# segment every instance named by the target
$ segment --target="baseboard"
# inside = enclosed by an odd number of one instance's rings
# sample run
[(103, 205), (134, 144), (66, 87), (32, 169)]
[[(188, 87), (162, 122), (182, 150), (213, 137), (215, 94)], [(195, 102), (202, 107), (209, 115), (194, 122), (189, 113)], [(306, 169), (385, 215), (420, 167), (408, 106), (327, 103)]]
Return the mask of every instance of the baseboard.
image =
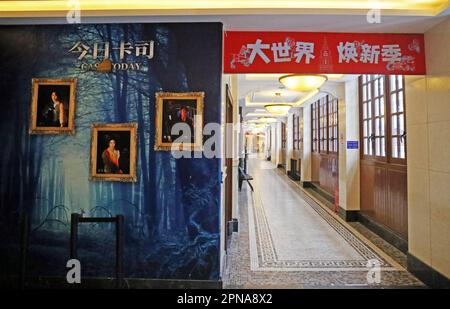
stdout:
[(339, 206), (339, 211), (338, 215), (347, 222), (357, 222), (359, 218), (359, 211), (355, 210), (346, 210)]
[(374, 220), (359, 212), (358, 217), (358, 221), (369, 229), (405, 254), (408, 252), (408, 242), (400, 237), (390, 230), (376, 222)]
[(238, 232), (238, 223), (239, 223), (237, 218), (232, 218), (232, 231), (234, 232)]
[(324, 190), (319, 186), (314, 183), (311, 182), (310, 184), (312, 189), (319, 194), (329, 202), (333, 204), (335, 203), (335, 199), (334, 196)]
[(287, 174), (289, 178), (295, 181), (300, 181), (300, 176), (299, 176), (295, 173), (291, 172), (293, 171), (288, 171)]
[(407, 267), (408, 271), (415, 275), (419, 279), (430, 287), (440, 289), (450, 289), (450, 279), (440, 273), (410, 253), (408, 251), (407, 256)]
[[(345, 221), (348, 222), (357, 222), (359, 218), (359, 211), (357, 210), (347, 210), (339, 206), (338, 210), (337, 215)], [(319, 195), (322, 200), (322, 204), (326, 207), (332, 211), (336, 213), (335, 205), (330, 200), (326, 198), (315, 190), (311, 190), (315, 192)]]
[[(222, 289), (222, 280), (189, 280), (167, 279), (158, 279), (124, 278), (120, 287), (122, 289)], [(117, 287), (115, 278), (82, 278), (80, 284), (71, 284), (67, 283), (66, 278), (54, 277), (30, 277), (25, 280), (24, 288), (27, 289), (113, 289)], [(18, 277), (14, 278), (0, 278), (0, 288), (16, 288), (20, 287)]]
[(301, 181), (300, 184), (302, 187), (303, 188), (310, 188), (312, 187), (311, 182), (307, 181)]

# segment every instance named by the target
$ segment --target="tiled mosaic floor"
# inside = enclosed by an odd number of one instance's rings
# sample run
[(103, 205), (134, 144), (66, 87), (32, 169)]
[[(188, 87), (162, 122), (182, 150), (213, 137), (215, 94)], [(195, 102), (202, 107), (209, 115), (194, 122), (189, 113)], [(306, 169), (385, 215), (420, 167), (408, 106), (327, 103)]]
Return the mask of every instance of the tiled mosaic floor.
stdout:
[[(404, 255), (359, 225), (355, 224), (350, 225), (337, 218), (317, 204), (292, 184), (288, 178), (278, 171), (267, 166), (263, 165), (265, 176), (258, 179), (267, 180), (274, 176), (285, 188), (285, 192), (292, 190), (299, 196), (284, 200), (277, 199), (278, 206), (282, 203), (290, 203), (297, 207), (305, 207), (299, 205), (299, 198), (308, 203), (309, 209), (305, 208), (303, 213), (323, 222), (316, 221), (325, 232), (321, 234), (322, 240), (327, 239), (323, 245), (333, 247), (328, 239), (333, 232), (342, 236), (332, 237), (337, 245), (333, 250), (313, 246), (309, 243), (303, 244), (307, 250), (302, 250), (302, 241), (288, 240), (293, 250), (288, 250), (278, 243), (284, 242), (279, 235), (287, 235), (274, 232), (270, 230), (284, 228), (274, 220), (270, 224), (267, 219), (267, 212), (273, 217), (278, 215), (263, 202), (258, 202), (258, 198), (267, 199), (269, 188), (255, 180), (255, 194), (251, 193), (246, 184), (239, 196), (239, 233), (233, 234), (223, 278), (224, 288), (290, 288), (379, 287), (423, 287), (422, 283), (416, 279), (401, 267), (404, 263)], [(367, 270), (364, 266), (368, 258), (376, 258), (382, 261), (381, 282), (369, 284), (367, 280)], [(307, 228), (313, 229), (304, 221), (302, 233), (308, 233)], [(283, 193), (283, 188), (272, 185), (273, 189), (277, 190), (278, 196)], [(339, 252), (336, 248), (345, 247), (344, 243), (351, 245), (346, 249)], [(297, 214), (294, 212), (286, 214), (291, 216)], [(284, 234), (290, 231), (283, 230)]]

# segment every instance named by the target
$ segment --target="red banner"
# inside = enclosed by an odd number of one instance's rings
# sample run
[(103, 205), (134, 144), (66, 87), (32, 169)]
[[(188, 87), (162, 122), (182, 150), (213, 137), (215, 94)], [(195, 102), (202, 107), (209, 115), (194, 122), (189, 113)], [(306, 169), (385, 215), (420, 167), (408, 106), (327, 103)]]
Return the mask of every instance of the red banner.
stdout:
[(367, 33), (324, 33), (302, 32), (253, 32), (227, 31), (224, 37), (224, 73), (295, 73), (362, 74), (380, 74), (421, 75), (426, 74), (424, 43), (424, 34), (389, 34)]

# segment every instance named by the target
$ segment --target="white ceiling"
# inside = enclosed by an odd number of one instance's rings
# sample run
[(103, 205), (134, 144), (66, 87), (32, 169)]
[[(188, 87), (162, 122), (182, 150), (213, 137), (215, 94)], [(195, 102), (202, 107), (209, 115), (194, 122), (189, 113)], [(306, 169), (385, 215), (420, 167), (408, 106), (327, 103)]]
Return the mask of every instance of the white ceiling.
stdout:
[[(423, 33), (444, 19), (449, 13), (449, 9), (437, 16), (428, 17), (420, 16), (401, 16), (381, 15), (381, 23), (368, 23), (365, 15), (320, 15), (316, 14), (310, 15), (226, 15), (216, 16), (212, 15), (206, 16), (119, 16), (113, 17), (109, 16), (91, 17), (84, 17), (81, 12), (81, 23), (118, 23), (135, 22), (133, 23), (146, 22), (223, 22), (225, 30), (266, 31), (304, 31), (327, 32), (360, 32), (411, 33)], [(0, 24), (62, 24), (67, 23), (66, 19), (61, 17), (53, 18), (4, 18), (0, 17)]]
[[(297, 92), (286, 89), (277, 79), (283, 74), (239, 74), (237, 78), (238, 80), (238, 100), (239, 104), (243, 109), (244, 120), (254, 119), (262, 116), (273, 117), (265, 111), (264, 106), (273, 102), (278, 103), (282, 102), (295, 104), (295, 106), (299, 106), (298, 102), (305, 102), (301, 104), (307, 104), (318, 99), (326, 93), (327, 89), (335, 87), (337, 83), (342, 83), (348, 80), (354, 79), (357, 75), (341, 75), (329, 76), (328, 80), (321, 88), (322, 91), (313, 96), (308, 92)], [(281, 93), (282, 100), (276, 97), (275, 93)]]

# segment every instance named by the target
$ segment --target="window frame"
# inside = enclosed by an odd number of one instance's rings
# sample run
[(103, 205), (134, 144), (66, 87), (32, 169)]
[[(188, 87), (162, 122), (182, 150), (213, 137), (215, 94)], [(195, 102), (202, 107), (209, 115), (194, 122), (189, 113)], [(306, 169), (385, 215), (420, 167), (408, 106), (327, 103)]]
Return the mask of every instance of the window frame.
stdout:
[[(398, 164), (407, 164), (407, 143), (406, 120), (406, 115), (405, 92), (405, 80), (404, 76), (400, 75), (387, 75), (387, 91), (389, 99), (389, 125), (387, 129), (389, 130), (389, 140), (388, 144), (389, 154), (389, 158), (390, 162)], [(400, 120), (403, 116), (403, 133), (393, 134), (392, 129), (392, 120), (393, 116), (397, 116), (397, 128), (401, 127), (400, 126)], [(404, 157), (398, 157), (394, 156), (393, 151), (393, 139), (397, 137), (397, 145), (398, 153), (400, 153), (400, 144), (404, 142)], [(396, 112), (393, 112), (392, 107), (393, 103), (392, 96), (394, 93), (396, 97)], [(395, 78), (395, 89), (392, 89), (391, 84), (391, 78)], [(400, 101), (402, 105), (401, 112), (398, 105)], [(399, 78), (401, 81), (402, 87), (399, 87)], [(401, 100), (398, 99), (401, 92), (402, 99)], [(401, 141), (403, 138), (403, 142)]]
[(338, 139), (338, 134), (339, 130), (338, 126), (339, 122), (338, 118), (338, 99), (334, 97), (328, 96), (327, 95), (328, 101), (328, 153), (333, 154), (338, 154), (339, 150)]
[(339, 99), (331, 95), (327, 95), (311, 104), (311, 149), (313, 153), (328, 154), (339, 154), (339, 128), (338, 105)]
[[(369, 160), (386, 163), (392, 163), (406, 165), (407, 159), (406, 113), (405, 109), (406, 105), (405, 98), (405, 80), (403, 75), (390, 75), (366, 74), (359, 76), (358, 80), (359, 96), (359, 111), (360, 133), (360, 158), (364, 160)], [(398, 158), (393, 156), (392, 142), (393, 138), (399, 138), (401, 135), (404, 139), (404, 158)], [(400, 119), (401, 115), (403, 118), (404, 135), (400, 134), (392, 135), (392, 116), (397, 116), (397, 127), (399, 127)], [(402, 96), (402, 112), (392, 113), (392, 95), (396, 95), (396, 104), (398, 104), (399, 92)], [(377, 155), (376, 150), (376, 143), (378, 138), (384, 138), (384, 156)], [(376, 134), (376, 119), (384, 118), (383, 127), (384, 135)], [(382, 105), (385, 113), (381, 116), (376, 114), (376, 105), (377, 99), (383, 98), (383, 104), (378, 107), (380, 109)], [(370, 142), (371, 154), (367, 154), (365, 140), (372, 135)], [(364, 124), (367, 120), (370, 123), (371, 135), (367, 135)], [(377, 96), (375, 90), (376, 80), (383, 79), (382, 83), (378, 82), (379, 88)], [(391, 78), (394, 76), (396, 85), (395, 89), (391, 89)], [(370, 83), (370, 99), (367, 93), (365, 87)], [(367, 103), (367, 108), (370, 108), (370, 114), (368, 109), (364, 115), (365, 104)], [(400, 77), (403, 87), (398, 87)], [(396, 145), (400, 146), (400, 140)], [(383, 87), (381, 96), (381, 87)], [(378, 131), (381, 132), (381, 126)], [(363, 95), (366, 91), (366, 96)], [(364, 81), (368, 76), (369, 78)], [(398, 111), (398, 105), (396, 110)]]
[(311, 104), (311, 149), (312, 153), (319, 153), (320, 151), (320, 133), (318, 124), (319, 122), (319, 101), (316, 101)]

